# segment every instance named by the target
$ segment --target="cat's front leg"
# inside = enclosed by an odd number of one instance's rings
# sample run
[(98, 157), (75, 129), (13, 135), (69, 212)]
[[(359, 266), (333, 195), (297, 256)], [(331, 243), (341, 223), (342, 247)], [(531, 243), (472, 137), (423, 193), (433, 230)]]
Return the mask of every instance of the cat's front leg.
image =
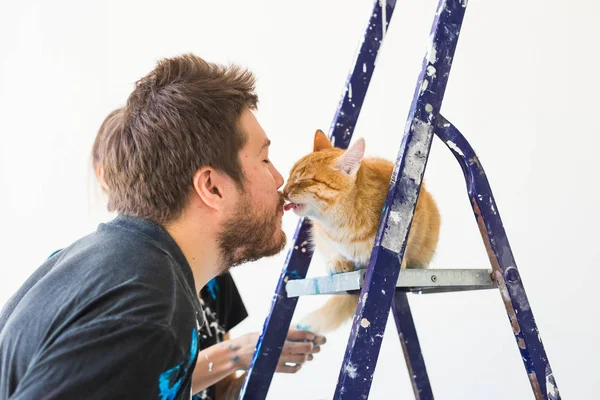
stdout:
[(327, 267), (330, 275), (341, 273), (350, 272), (355, 270), (355, 266), (353, 262), (347, 260), (342, 258), (334, 258), (327, 263)]
[(407, 267), (407, 257), (405, 253), (402, 259), (401, 268), (402, 269), (406, 269)]

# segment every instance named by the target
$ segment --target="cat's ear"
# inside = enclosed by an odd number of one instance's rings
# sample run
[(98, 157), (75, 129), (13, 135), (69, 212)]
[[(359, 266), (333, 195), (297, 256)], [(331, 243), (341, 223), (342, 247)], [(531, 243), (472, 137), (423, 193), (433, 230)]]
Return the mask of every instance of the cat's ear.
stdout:
[(333, 147), (330, 141), (322, 130), (317, 130), (315, 133), (314, 139), (313, 152), (315, 152), (326, 149), (329, 149)]
[(335, 163), (335, 168), (344, 173), (348, 175), (351, 175), (357, 172), (361, 164), (364, 155), (365, 147), (365, 140), (362, 138), (360, 138), (342, 154)]

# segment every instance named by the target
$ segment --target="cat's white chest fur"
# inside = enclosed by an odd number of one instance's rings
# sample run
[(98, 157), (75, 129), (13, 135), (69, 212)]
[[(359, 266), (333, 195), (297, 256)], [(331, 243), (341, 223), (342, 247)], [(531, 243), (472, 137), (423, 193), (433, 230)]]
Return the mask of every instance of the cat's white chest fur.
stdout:
[(374, 237), (367, 240), (356, 242), (351, 242), (350, 240), (344, 241), (342, 237), (337, 240), (332, 239), (320, 224), (313, 222), (311, 231), (312, 241), (315, 247), (316, 252), (320, 253), (324, 258), (327, 263), (340, 258), (354, 263), (356, 267), (366, 267), (370, 258), (374, 240)]

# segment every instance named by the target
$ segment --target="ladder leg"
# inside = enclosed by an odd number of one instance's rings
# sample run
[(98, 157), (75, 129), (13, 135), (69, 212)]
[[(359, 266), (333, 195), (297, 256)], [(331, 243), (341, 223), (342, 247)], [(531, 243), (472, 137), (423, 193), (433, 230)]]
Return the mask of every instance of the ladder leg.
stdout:
[(436, 134), (451, 150), (460, 164), (466, 179), (468, 193), (473, 209), (493, 270), (493, 277), (497, 282), (533, 391), (537, 400), (557, 400), (561, 399), (536, 323), (505, 231), (486, 175), (478, 158), (469, 143), (453, 125), (440, 115), (437, 123)]
[(392, 309), (397, 329), (402, 346), (407, 366), (416, 400), (432, 400), (434, 399), (425, 364), (413, 319), (406, 293), (396, 290), (392, 305)]
[(286, 262), (279, 279), (271, 305), (270, 311), (264, 323), (262, 333), (258, 340), (254, 354), (238, 398), (243, 399), (265, 399), (267, 395), (287, 333), (297, 302), (298, 298), (288, 298), (285, 289), (285, 283), (290, 279), (305, 278), (312, 255), (312, 252), (308, 246), (308, 221), (302, 220), (298, 225), (294, 238), (294, 245), (289, 252)]
[[(285, 289), (286, 281), (305, 278), (313, 253), (307, 245), (310, 225), (308, 220), (302, 219), (298, 224), (292, 245), (278, 281), (269, 314), (265, 321), (254, 355), (238, 398), (243, 399), (262, 399), (266, 398), (297, 302), (297, 297), (288, 298)], [(352, 70), (347, 80), (344, 92), (333, 120), (331, 128), (331, 138), (335, 148), (348, 148), (375, 66), (375, 61), (380, 49), (382, 41), (394, 11), (396, 0), (375, 0), (372, 12)]]
[(415, 91), (403, 137), (380, 220), (374, 246), (364, 280), (347, 347), (334, 397), (336, 399), (367, 399), (390, 309), (412, 219), (428, 157), (434, 130), (444, 94), (466, 7), (466, 0), (441, 0), (431, 31), (430, 44)]

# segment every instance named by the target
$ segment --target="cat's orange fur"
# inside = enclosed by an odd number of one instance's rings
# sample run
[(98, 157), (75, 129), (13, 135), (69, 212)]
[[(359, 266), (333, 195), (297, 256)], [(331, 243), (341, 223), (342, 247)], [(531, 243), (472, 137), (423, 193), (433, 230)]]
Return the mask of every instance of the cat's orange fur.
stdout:
[[(357, 267), (366, 268), (370, 258), (381, 214), (394, 166), (392, 162), (378, 158), (364, 158), (365, 141), (361, 138), (345, 151), (334, 147), (324, 133), (319, 130), (315, 133), (313, 151), (296, 162), (292, 169), (283, 192), (296, 214), (308, 217), (312, 223), (311, 234), (316, 250), (325, 257), (330, 273), (350, 272)], [(439, 211), (431, 195), (422, 183), (401, 268), (426, 268), (433, 256), (438, 241), (440, 221)], [(299, 324), (314, 332), (327, 332), (335, 329), (355, 314), (359, 295), (332, 295), (325, 305), (306, 316)]]

